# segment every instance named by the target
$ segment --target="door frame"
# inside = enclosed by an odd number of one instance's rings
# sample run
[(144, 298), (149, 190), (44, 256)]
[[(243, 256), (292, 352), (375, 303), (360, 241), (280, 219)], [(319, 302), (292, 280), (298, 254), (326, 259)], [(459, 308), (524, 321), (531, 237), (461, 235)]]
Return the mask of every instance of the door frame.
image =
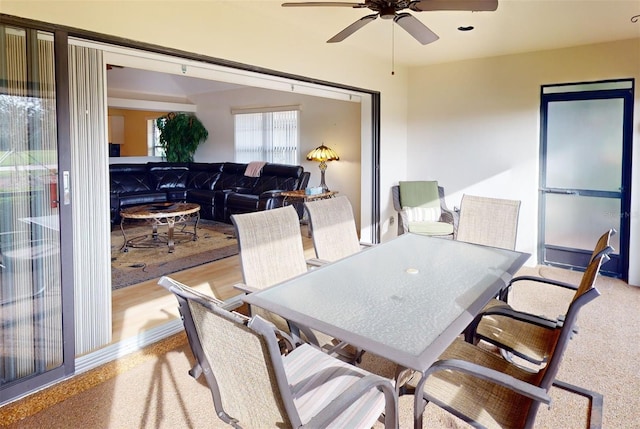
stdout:
[[(611, 260), (602, 267), (601, 272), (606, 275), (618, 277), (628, 281), (630, 237), (630, 222), (632, 175), (633, 121), (633, 111), (635, 78), (625, 78), (599, 81), (546, 85), (541, 85), (541, 97), (540, 116), (541, 120), (540, 147), (539, 191), (538, 263), (544, 265), (557, 265), (565, 268), (582, 270), (587, 265), (592, 250), (563, 248), (545, 245), (545, 193), (574, 193), (581, 196), (619, 198), (621, 203), (620, 211), (621, 215), (618, 231), (620, 246), (616, 253), (610, 255)], [(621, 187), (620, 192), (571, 189), (565, 189), (559, 190), (546, 187), (547, 127), (547, 114), (549, 102), (604, 99), (619, 98), (623, 100), (622, 158), (621, 177)], [(575, 253), (578, 263), (568, 265), (549, 262), (546, 257), (548, 252), (560, 254)], [(593, 86), (592, 90), (568, 90), (572, 87), (582, 86)], [(552, 92), (545, 93), (549, 88), (553, 88)]]

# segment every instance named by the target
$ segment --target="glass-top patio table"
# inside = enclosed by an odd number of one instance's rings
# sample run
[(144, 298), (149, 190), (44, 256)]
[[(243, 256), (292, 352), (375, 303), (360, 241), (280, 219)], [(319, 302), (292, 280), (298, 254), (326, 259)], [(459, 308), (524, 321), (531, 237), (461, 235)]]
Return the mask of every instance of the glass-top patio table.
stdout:
[(276, 313), (293, 323), (315, 329), (404, 366), (423, 373), (467, 326), (490, 299), (506, 286), (514, 274), (531, 255), (524, 253), (409, 233), (273, 286), (243, 297), (246, 302)]

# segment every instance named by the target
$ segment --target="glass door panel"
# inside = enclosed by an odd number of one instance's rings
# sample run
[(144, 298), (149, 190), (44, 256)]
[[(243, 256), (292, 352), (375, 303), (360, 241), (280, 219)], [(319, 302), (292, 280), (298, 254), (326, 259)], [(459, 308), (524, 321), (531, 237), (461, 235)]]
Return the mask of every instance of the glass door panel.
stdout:
[(548, 106), (547, 121), (546, 186), (550, 188), (597, 190), (619, 192), (621, 188), (623, 103), (623, 99), (604, 99), (600, 100), (580, 100), (551, 102)]
[[(545, 245), (555, 250), (550, 255), (557, 255), (560, 249), (584, 249), (588, 258), (596, 242), (602, 233), (618, 223), (621, 215), (619, 200), (610, 198), (586, 197), (580, 196), (548, 193), (545, 197)], [(615, 234), (611, 239), (611, 245), (616, 249), (620, 249), (619, 235)], [(551, 257), (547, 262), (553, 262), (555, 258)], [(577, 223), (576, 219), (584, 219)], [(585, 216), (586, 212), (590, 216)]]
[(611, 239), (615, 251), (611, 260), (603, 268), (604, 273), (625, 277), (628, 265), (628, 234), (630, 194), (630, 159), (631, 147), (630, 114), (632, 102), (632, 81), (621, 81), (576, 85), (568, 85), (564, 93), (561, 86), (543, 88), (542, 101), (542, 122), (540, 226), (540, 263), (580, 269), (586, 267), (597, 239), (610, 228), (615, 228), (618, 233)]
[(60, 244), (57, 187), (58, 163), (53, 38), (52, 34), (0, 25), (0, 150), (0, 401), (12, 397), (7, 391), (28, 380), (32, 388), (36, 377), (63, 365), (62, 304), (61, 283)]

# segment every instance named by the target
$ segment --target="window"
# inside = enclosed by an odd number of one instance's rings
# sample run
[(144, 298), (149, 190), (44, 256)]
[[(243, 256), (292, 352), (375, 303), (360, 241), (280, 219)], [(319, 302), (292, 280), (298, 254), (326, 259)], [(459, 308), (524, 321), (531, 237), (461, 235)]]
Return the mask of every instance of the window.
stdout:
[(241, 163), (247, 163), (253, 161), (261, 161), (294, 165), (298, 164), (299, 118), (299, 109), (290, 106), (281, 110), (258, 111), (252, 109), (233, 111), (235, 128), (235, 161)]
[(156, 119), (147, 119), (147, 140), (148, 156), (163, 157), (165, 154), (163, 149), (160, 145), (160, 132), (158, 128), (156, 123)]

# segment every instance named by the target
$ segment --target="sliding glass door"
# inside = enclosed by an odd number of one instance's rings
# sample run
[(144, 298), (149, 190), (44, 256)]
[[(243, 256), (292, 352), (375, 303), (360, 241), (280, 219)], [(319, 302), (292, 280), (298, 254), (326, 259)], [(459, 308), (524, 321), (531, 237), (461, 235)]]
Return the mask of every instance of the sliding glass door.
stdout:
[(58, 142), (54, 46), (54, 34), (33, 30), (0, 25), (0, 404), (6, 400), (58, 377), (64, 372), (63, 297), (62, 291), (59, 201), (58, 196)]

